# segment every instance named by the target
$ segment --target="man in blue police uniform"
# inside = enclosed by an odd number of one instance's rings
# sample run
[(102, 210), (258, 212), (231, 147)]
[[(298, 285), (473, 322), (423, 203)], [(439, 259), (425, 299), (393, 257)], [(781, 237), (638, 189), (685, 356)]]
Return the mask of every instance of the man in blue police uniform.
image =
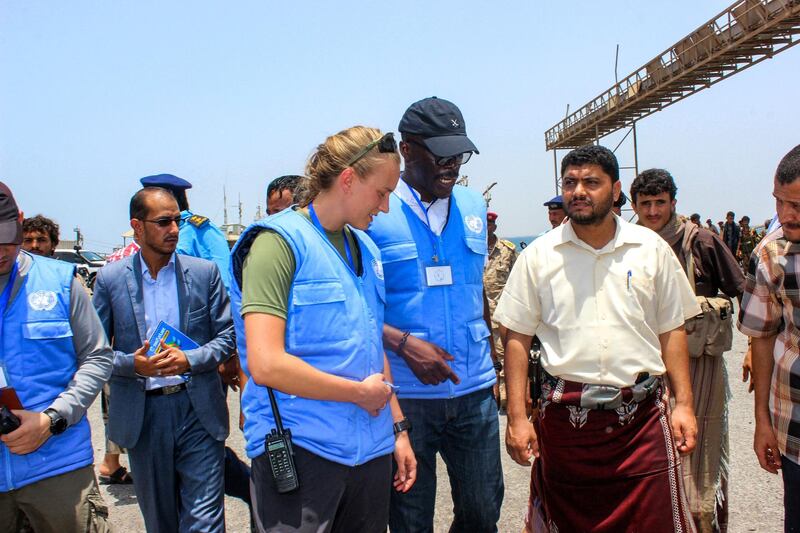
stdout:
[(432, 531), (436, 489), (436, 453), (440, 453), (448, 469), (454, 503), (454, 516), (450, 531), (476, 533), (496, 531), (504, 490), (500, 457), (497, 407), (492, 389), (496, 379), (490, 344), (490, 324), (482, 277), (487, 251), (486, 206), (481, 194), (455, 184), (461, 167), (477, 149), (467, 136), (462, 113), (453, 103), (433, 96), (410, 105), (398, 126), (403, 138), (399, 148), (406, 164), (400, 182), (390, 198), (390, 213), (377, 215), (368, 232), (381, 250), (387, 297), (384, 341), (403, 412), (411, 423), (410, 439), (418, 461), (418, 481), (408, 493), (392, 493), (390, 528), (393, 532)]
[(177, 253), (207, 259), (217, 264), (223, 282), (226, 288), (230, 288), (230, 280), (228, 270), (230, 251), (226, 238), (220, 229), (210, 221), (207, 217), (195, 214), (190, 210), (186, 190), (192, 188), (192, 184), (186, 180), (170, 174), (160, 174), (140, 178), (143, 187), (161, 187), (170, 190), (176, 198), (181, 214), (181, 221)]
[(93, 468), (93, 453), (89, 423), (85, 414), (111, 373), (113, 355), (99, 319), (84, 288), (75, 276), (74, 265), (21, 251), (23, 217), (8, 187), (0, 181), (0, 388), (5, 388), (0, 401), (12, 413), (4, 412), (0, 443), (0, 533), (17, 531), (19, 512), (24, 513), (34, 531), (43, 533), (107, 532), (107, 509), (99, 492)]

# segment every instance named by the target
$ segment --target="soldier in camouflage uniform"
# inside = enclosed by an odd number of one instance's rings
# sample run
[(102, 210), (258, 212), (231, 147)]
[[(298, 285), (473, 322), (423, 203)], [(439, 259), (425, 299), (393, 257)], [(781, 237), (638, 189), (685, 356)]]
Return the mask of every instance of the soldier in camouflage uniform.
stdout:
[(737, 257), (744, 271), (746, 271), (751, 254), (760, 240), (758, 235), (749, 226), (750, 220), (748, 216), (743, 216), (739, 222), (740, 228), (740, 233), (739, 250), (737, 254)]
[[(493, 212), (487, 212), (488, 258), (483, 277), (485, 290), (491, 315), (493, 315), (496, 306), (517, 256), (516, 247), (512, 242), (498, 238), (495, 232), (497, 227), (496, 222), (498, 215)], [(499, 324), (492, 320), (492, 334), (498, 361), (502, 364), (504, 351)], [(499, 370), (498, 375), (498, 391), (501, 407), (505, 408), (507, 398), (505, 389), (504, 370)]]

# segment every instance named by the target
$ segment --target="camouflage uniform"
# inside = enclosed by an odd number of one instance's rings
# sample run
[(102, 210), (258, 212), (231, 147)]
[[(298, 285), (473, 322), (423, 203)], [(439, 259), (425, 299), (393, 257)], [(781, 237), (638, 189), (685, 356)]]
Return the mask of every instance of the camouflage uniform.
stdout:
[[(491, 315), (493, 316), (498, 301), (509, 276), (512, 267), (517, 257), (515, 246), (512, 242), (498, 238), (494, 247), (490, 252), (483, 276), (485, 290)], [(499, 324), (492, 320), (493, 341), (498, 359), (502, 363), (504, 359), (504, 350), (499, 331)], [(501, 405), (505, 406), (507, 400), (504, 377), (504, 370), (499, 373), (499, 386)]]
[(760, 240), (759, 237), (753, 229), (749, 228), (746, 230), (742, 227), (739, 248), (739, 260), (742, 267), (746, 272), (751, 254)]

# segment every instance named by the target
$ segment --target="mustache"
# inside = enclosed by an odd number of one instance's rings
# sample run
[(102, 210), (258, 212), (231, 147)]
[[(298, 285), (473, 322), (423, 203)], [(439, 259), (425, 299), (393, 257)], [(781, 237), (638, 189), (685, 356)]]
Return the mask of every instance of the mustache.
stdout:
[(586, 197), (581, 197), (577, 198), (574, 198), (567, 203), (569, 207), (573, 206), (573, 204), (577, 202), (581, 202), (586, 204), (590, 206), (594, 206), (594, 203), (590, 198)]
[(460, 173), (456, 170), (448, 170), (437, 173), (436, 178), (439, 179), (443, 178), (444, 179), (457, 179), (459, 174)]

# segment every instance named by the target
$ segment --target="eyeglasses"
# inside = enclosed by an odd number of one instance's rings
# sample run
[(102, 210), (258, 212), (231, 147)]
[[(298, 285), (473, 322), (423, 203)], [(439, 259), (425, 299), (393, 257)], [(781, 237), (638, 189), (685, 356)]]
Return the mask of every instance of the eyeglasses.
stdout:
[(174, 222), (180, 228), (183, 224), (183, 218), (179, 215), (175, 217), (162, 217), (155, 219), (145, 219), (144, 222), (149, 222), (155, 224), (160, 227), (165, 228), (171, 226)]
[(425, 144), (408, 138), (407, 142), (414, 144), (423, 148), (435, 158), (435, 162), (438, 166), (445, 167), (462, 165), (467, 163), (471, 159), (472, 152), (466, 152), (452, 156), (442, 157), (437, 156), (431, 152)]
[(352, 158), (348, 161), (347, 166), (351, 166), (364, 157), (370, 150), (377, 145), (380, 153), (393, 153), (397, 151), (397, 144), (391, 131), (378, 139), (369, 143)]

